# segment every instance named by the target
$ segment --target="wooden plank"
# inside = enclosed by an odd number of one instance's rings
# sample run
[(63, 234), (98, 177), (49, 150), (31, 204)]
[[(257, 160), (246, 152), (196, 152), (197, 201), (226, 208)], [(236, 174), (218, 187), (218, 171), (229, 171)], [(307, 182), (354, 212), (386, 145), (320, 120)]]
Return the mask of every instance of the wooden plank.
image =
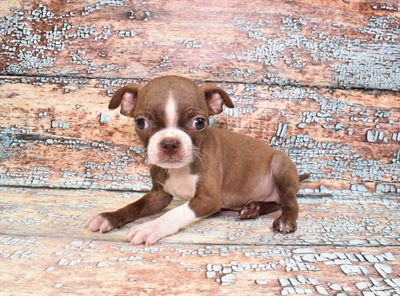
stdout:
[[(329, 196), (307, 198), (299, 197), (301, 212), (298, 221), (298, 230), (294, 233), (283, 235), (272, 231), (272, 221), (279, 216), (279, 211), (253, 220), (238, 220), (236, 211), (223, 211), (186, 228), (177, 234), (163, 239), (160, 243), (171, 244), (211, 244), (228, 245), (234, 244), (241, 245), (317, 245), (350, 246), (359, 245), (365, 247), (395, 246), (399, 245), (399, 225), (393, 223), (400, 215), (397, 210), (399, 205), (399, 197), (394, 195), (351, 195), (339, 196), (336, 194)], [(151, 220), (160, 215), (141, 219), (112, 232), (103, 235), (98, 233), (88, 233), (83, 227), (86, 220), (91, 216), (101, 212), (115, 210), (137, 199), (140, 195), (131, 193), (84, 190), (60, 190), (5, 188), (0, 188), (2, 196), (1, 202), (4, 213), (2, 220), (2, 232), (18, 236), (24, 236), (28, 233), (33, 236), (55, 237), (59, 238), (67, 236), (82, 240), (90, 239), (117, 242), (123, 241), (126, 233), (132, 226)], [(173, 208), (181, 204), (181, 200), (175, 200), (166, 210)]]
[[(109, 95), (122, 84), (132, 82), (127, 80), (33, 77), (15, 78), (1, 77), (0, 136), (2, 140), (0, 155), (0, 184), (6, 185), (81, 188), (126, 189), (142, 191), (150, 188), (148, 169), (143, 156), (144, 151), (134, 132), (133, 120), (119, 115), (119, 111), (107, 111)], [(218, 127), (229, 129), (258, 138), (288, 153), (300, 171), (312, 172), (312, 177), (304, 186), (318, 191), (321, 185), (337, 190), (350, 189), (383, 192), (395, 192), (399, 190), (400, 172), (399, 165), (400, 121), (400, 98), (396, 92), (346, 90), (289, 86), (285, 87), (231, 83), (220, 83), (221, 87), (230, 93), (236, 108), (227, 110), (215, 118)]]
[[(230, 294), (251, 295), (265, 293), (272, 295), (299, 294), (329, 295), (339, 293), (354, 295), (370, 293), (400, 294), (398, 278), (400, 269), (399, 212), (399, 196), (353, 195), (346, 198), (329, 197), (300, 200), (299, 230), (292, 234), (284, 235), (272, 233), (270, 226), (274, 214), (247, 221), (237, 221), (234, 212), (226, 211), (201, 221), (168, 238), (162, 240), (152, 247), (132, 246), (122, 240), (127, 227), (107, 234), (88, 233), (81, 228), (87, 216), (104, 208), (116, 208), (138, 197), (130, 193), (83, 190), (61, 190), (0, 188), (1, 200), (1, 231), (0, 240), (2, 293), (6, 295), (49, 294), (63, 295), (68, 294), (86, 295), (91, 294), (124, 295), (128, 293), (175, 294), (209, 294), (224, 295)], [(180, 203), (175, 201), (172, 207)]]
[[(302, 294), (329, 295), (340, 292), (349, 295), (358, 295), (370, 292), (391, 295), (399, 293), (398, 274), (400, 266), (398, 248), (389, 247), (382, 250), (357, 247), (335, 249), (319, 246), (312, 248), (290, 247), (282, 248), (278, 246), (248, 247), (234, 246), (227, 248), (216, 246), (186, 246), (176, 245), (145, 248), (126, 247), (121, 243), (114, 243), (91, 240), (82, 241), (65, 238), (61, 239), (3, 236), (1, 241), (2, 255), (2, 266), (8, 273), (1, 273), (2, 283), (2, 292), (6, 295), (54, 294), (61, 295), (69, 294), (84, 295), (100, 293), (110, 295), (143, 294), (172, 295), (225, 295), (229, 294), (252, 295), (266, 294), (273, 295)], [(22, 277), (20, 270), (25, 271)]]
[[(2, 52), (1, 73), (8, 75), (76, 76), (142, 78), (146, 79), (165, 74), (177, 73), (201, 80), (223, 81), (268, 84), (400, 90), (400, 79), (398, 71), (400, 56), (399, 31), (400, 13), (398, 0), (388, 0), (383, 3), (374, 1), (263, 1), (220, 1), (211, 5), (206, 0), (190, 1), (137, 1), (128, 4), (123, 1), (68, 1), (45, 0), (13, 2), (1, 10), (2, 38), (4, 44)], [(15, 10), (5, 11), (14, 5)]]

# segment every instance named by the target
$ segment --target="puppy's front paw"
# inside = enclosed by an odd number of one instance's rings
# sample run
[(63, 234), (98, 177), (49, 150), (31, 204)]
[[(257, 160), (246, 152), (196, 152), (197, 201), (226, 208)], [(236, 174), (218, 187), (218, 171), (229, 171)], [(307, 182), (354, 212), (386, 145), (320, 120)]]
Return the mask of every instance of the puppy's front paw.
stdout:
[(106, 215), (101, 214), (90, 217), (87, 221), (84, 226), (89, 231), (93, 232), (100, 231), (100, 233), (104, 233), (109, 231), (115, 228), (115, 227), (109, 219), (104, 216)]
[(253, 219), (257, 218), (260, 214), (260, 207), (259, 203), (255, 202), (254, 202), (242, 207), (242, 208), (239, 212), (238, 217), (240, 220), (249, 219)]
[(296, 220), (291, 219), (287, 218), (282, 215), (273, 222), (273, 230), (276, 231), (284, 233), (288, 233), (296, 231), (297, 227), (297, 225)]
[(125, 241), (129, 241), (133, 245), (139, 245), (144, 243), (148, 246), (150, 246), (157, 242), (160, 239), (165, 236), (162, 225), (159, 224), (157, 220), (153, 220), (155, 221), (150, 221), (136, 226), (131, 229), (126, 236)]

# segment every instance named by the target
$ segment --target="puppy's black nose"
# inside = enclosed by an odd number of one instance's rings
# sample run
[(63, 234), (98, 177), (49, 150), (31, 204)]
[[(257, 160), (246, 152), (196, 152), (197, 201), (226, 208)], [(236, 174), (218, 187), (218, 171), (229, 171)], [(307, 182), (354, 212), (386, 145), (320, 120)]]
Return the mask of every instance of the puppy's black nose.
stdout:
[(171, 156), (176, 153), (179, 148), (180, 144), (179, 140), (167, 138), (160, 143), (161, 148), (164, 152), (170, 156)]

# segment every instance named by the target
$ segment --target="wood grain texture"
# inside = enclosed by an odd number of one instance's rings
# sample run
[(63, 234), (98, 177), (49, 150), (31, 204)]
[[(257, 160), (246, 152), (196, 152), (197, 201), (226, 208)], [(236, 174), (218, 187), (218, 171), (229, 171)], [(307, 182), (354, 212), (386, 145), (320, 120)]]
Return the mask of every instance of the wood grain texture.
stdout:
[[(400, 8), (398, 0), (373, 1), (363, 0), (248, 1), (126, 0), (77, 1), (43, 0), (21, 1), (0, 1), (0, 278), (2, 295), (132, 295), (197, 295), (277, 295), (300, 294), (327, 295), (400, 295), (400, 290), (400, 72)], [(285, 235), (272, 232), (271, 225), (278, 213), (240, 222), (235, 211), (223, 211), (189, 226), (175, 235), (163, 239), (153, 247), (131, 246), (122, 240), (130, 227), (161, 215), (141, 219), (107, 234), (89, 233), (82, 228), (85, 220), (93, 214), (119, 208), (137, 199), (150, 188), (150, 180), (143, 147), (134, 133), (133, 120), (107, 109), (110, 97), (117, 88), (132, 82), (145, 83), (155, 77), (167, 74), (183, 75), (200, 83), (215, 82), (229, 93), (236, 107), (210, 119), (218, 127), (253, 136), (288, 154), (299, 170), (312, 173), (299, 192), (300, 213), (297, 232)], [(174, 200), (166, 210), (179, 206), (182, 201)]]
[[(87, 217), (105, 209), (117, 208), (135, 200), (139, 195), (130, 193), (86, 190), (61, 190), (0, 188), (1, 200), (1, 220), (0, 249), (2, 293), (6, 295), (53, 294), (62, 295), (66, 294), (83, 295), (93, 294), (122, 295), (128, 294), (187, 295), (209, 294), (225, 295), (230, 294), (251, 295), (265, 293), (269, 295), (303, 294), (328, 295), (339, 293), (358, 295), (365, 293), (393, 295), (400, 292), (399, 276), (400, 272), (399, 197), (392, 194), (354, 194), (340, 197), (335, 195), (300, 200), (299, 228), (295, 233), (285, 235), (272, 233), (271, 225), (276, 213), (245, 221), (236, 220), (236, 212), (224, 211), (185, 228), (177, 234), (163, 239), (152, 247), (132, 246), (123, 241), (126, 231), (133, 225), (155, 217), (143, 219), (106, 234), (88, 233), (82, 227)], [(180, 205), (181, 201), (174, 201), (167, 209)]]
[[(107, 111), (109, 96), (120, 86), (134, 80), (123, 80), (33, 77), (17, 78), (1, 77), (0, 137), (2, 138), (0, 172), (0, 184), (7, 185), (79, 188), (129, 189), (141, 191), (149, 189), (150, 180), (142, 146), (134, 133), (133, 120), (122, 116), (116, 111)], [(350, 189), (383, 192), (395, 192), (399, 190), (400, 174), (399, 136), (400, 98), (395, 92), (311, 88), (290, 86), (285, 87), (234, 83), (221, 83), (221, 87), (229, 93), (235, 105), (235, 109), (227, 109), (215, 118), (218, 127), (225, 128), (261, 139), (275, 148), (287, 152), (300, 171), (309, 171), (313, 175), (304, 186), (313, 189), (307, 193), (319, 192), (321, 186), (337, 190)]]
[(309, 86), (340, 87), (394, 90), (400, 90), (399, 62), (400, 58), (399, 32), (400, 14), (398, 0), (374, 1), (314, 1), (220, 1), (211, 5), (206, 1), (125, 1), (121, 0), (95, 1), (35, 1), (10, 2), (15, 6), (1, 20), (3, 46), (2, 53), (1, 73), (11, 75), (76, 76), (142, 78), (147, 79), (164, 74), (179, 73), (196, 79), (203, 80)]

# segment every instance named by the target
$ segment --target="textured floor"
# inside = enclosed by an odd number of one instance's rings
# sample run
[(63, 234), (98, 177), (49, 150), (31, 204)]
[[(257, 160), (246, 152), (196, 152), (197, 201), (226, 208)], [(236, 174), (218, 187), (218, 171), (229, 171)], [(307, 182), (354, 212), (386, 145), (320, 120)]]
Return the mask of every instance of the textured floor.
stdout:
[[(106, 234), (88, 233), (83, 228), (83, 224), (88, 216), (106, 209), (115, 209), (132, 201), (139, 195), (129, 193), (83, 190), (60, 190), (4, 188), (0, 189), (1, 201), (1, 295), (61, 295), (65, 294), (100, 295), (150, 294), (157, 295), (187, 294), (222, 295), (255, 295), (263, 293), (270, 295), (305, 294), (320, 295), (400, 295), (400, 197), (393, 195), (338, 195), (334, 193), (325, 196), (299, 197), (301, 212), (298, 222), (298, 231), (289, 235), (275, 234), (271, 231), (271, 224), (277, 213), (246, 221), (238, 221), (235, 212), (224, 211), (190, 226), (173, 236), (164, 239), (152, 247), (132, 246), (122, 240), (130, 225)], [(178, 205), (180, 201), (174, 201), (170, 208)]]

